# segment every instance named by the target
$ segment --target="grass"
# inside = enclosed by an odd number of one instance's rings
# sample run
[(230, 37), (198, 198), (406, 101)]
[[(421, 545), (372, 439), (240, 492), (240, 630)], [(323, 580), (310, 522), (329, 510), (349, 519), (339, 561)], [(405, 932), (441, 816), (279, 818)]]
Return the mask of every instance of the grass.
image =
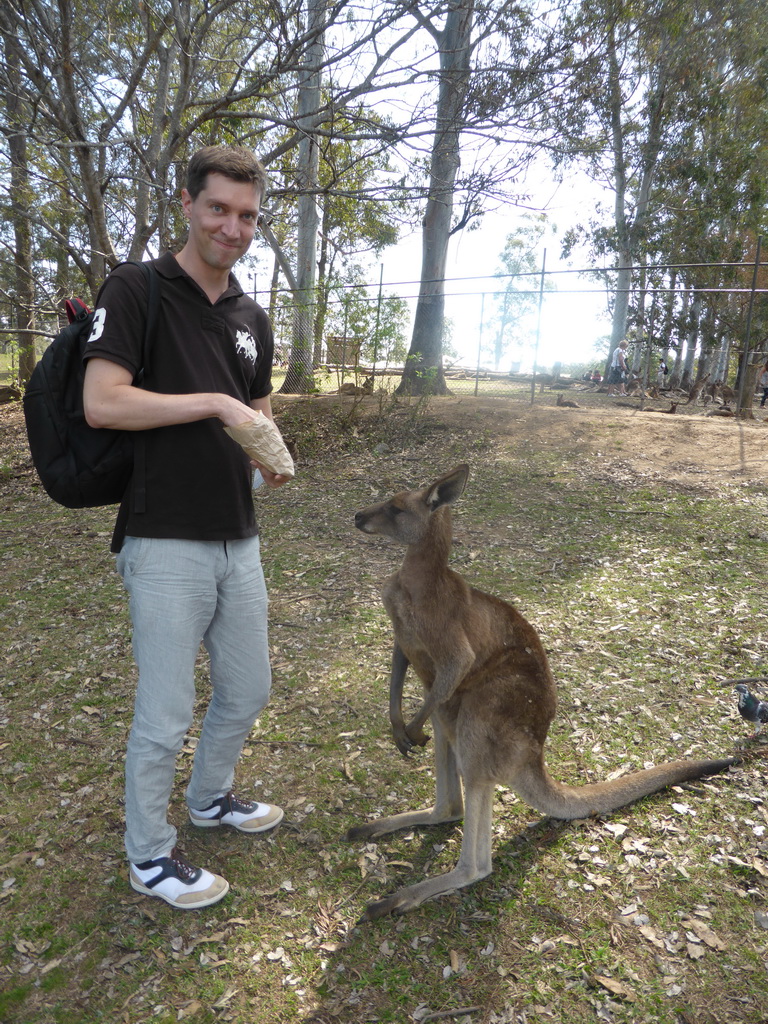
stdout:
[[(2, 541), (0, 763), (0, 1022), (11, 1024), (123, 1022), (381, 1024), (440, 1019), (481, 1024), (558, 1021), (763, 1024), (768, 1018), (768, 934), (754, 914), (765, 910), (768, 870), (765, 743), (748, 744), (726, 679), (765, 673), (766, 478), (675, 482), (637, 468), (618, 419), (556, 437), (550, 420), (480, 418), (467, 405), (458, 417), (441, 418), (439, 403), (372, 403), (373, 416), (353, 404), (334, 410), (311, 400), (287, 403), (279, 419), (299, 447), (299, 476), (289, 487), (257, 496), (271, 603), (274, 696), (247, 743), (238, 772), (241, 788), (283, 804), (287, 820), (272, 836), (196, 833), (185, 823), (182, 794), (194, 751), (190, 741), (180, 756), (172, 813), (188, 856), (226, 874), (233, 888), (224, 903), (187, 915), (131, 891), (122, 854), (122, 764), (135, 678), (124, 598), (108, 552), (111, 511), (66, 512), (47, 501), (29, 469), (18, 414), (3, 413)], [(473, 466), (468, 492), (457, 507), (453, 565), (475, 584), (517, 602), (544, 638), (560, 689), (560, 710), (551, 731), (548, 762), (554, 775), (573, 784), (660, 760), (744, 751), (744, 763), (730, 774), (653, 796), (608, 818), (565, 824), (543, 819), (504, 788), (498, 790), (494, 827), (494, 874), (469, 888), (425, 905), (406, 917), (357, 925), (365, 904), (402, 884), (451, 867), (459, 854), (461, 825), (391, 835), (372, 845), (344, 843), (347, 827), (368, 817), (431, 802), (434, 783), (429, 749), (405, 760), (390, 743), (386, 709), (391, 632), (377, 594), (399, 553), (351, 528), (353, 511), (465, 459)], [(201, 708), (207, 698), (208, 664), (202, 655), (197, 668)]]

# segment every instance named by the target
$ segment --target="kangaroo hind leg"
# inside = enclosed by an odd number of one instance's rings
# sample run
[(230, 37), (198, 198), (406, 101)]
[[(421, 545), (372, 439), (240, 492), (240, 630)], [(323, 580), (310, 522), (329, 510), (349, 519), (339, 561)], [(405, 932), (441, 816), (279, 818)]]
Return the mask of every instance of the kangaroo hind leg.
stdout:
[(371, 839), (405, 828), (439, 824), (460, 819), (463, 814), (462, 787), (455, 752), (436, 714), (432, 719), (436, 778), (436, 795), (434, 807), (406, 812), (383, 818), (350, 828), (346, 838), (351, 841)]
[(495, 787), (494, 782), (484, 782), (468, 787), (465, 797), (464, 832), (459, 861), (454, 869), (444, 874), (432, 877), (414, 885), (403, 887), (391, 895), (368, 905), (361, 920), (373, 920), (392, 913), (401, 914), (409, 912), (427, 900), (452, 892), (489, 875), (492, 871), (491, 844), (493, 803)]

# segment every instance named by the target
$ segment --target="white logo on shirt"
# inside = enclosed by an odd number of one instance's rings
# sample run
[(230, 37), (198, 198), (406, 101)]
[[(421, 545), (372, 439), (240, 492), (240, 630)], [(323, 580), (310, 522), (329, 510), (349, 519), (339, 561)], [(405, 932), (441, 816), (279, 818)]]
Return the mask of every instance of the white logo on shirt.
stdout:
[(95, 312), (92, 326), (92, 330), (87, 340), (87, 343), (95, 342), (97, 340), (102, 336), (106, 314), (106, 310), (100, 307)]
[(257, 348), (256, 343), (249, 331), (246, 329), (236, 331), (236, 349), (239, 355), (249, 359), (255, 365), (257, 361)]

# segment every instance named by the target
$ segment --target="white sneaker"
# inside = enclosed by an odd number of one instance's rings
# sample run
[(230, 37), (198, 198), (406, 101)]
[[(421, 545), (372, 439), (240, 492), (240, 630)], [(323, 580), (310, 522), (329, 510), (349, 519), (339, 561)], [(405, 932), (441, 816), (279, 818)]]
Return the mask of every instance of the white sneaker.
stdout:
[(282, 821), (284, 814), (282, 808), (272, 805), (238, 799), (231, 791), (214, 802), (207, 808), (202, 810), (189, 809), (189, 816), (192, 823), (199, 827), (218, 827), (222, 825), (228, 825), (240, 831), (248, 833), (256, 833), (265, 831), (275, 827)]
[(216, 903), (225, 896), (229, 889), (229, 883), (223, 878), (204, 869), (196, 868), (187, 862), (180, 850), (175, 846), (168, 855), (138, 864), (131, 863), (129, 877), (132, 888), (138, 892), (163, 899), (172, 906), (181, 909), (197, 909)]

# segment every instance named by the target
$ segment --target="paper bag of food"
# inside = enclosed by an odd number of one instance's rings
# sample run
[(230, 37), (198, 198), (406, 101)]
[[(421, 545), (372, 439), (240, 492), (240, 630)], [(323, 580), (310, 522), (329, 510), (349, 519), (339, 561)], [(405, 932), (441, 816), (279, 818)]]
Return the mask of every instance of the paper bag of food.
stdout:
[(259, 411), (256, 419), (248, 421), (236, 427), (224, 427), (226, 433), (240, 444), (249, 457), (273, 473), (293, 478), (295, 474), (294, 463), (278, 429), (272, 421)]

